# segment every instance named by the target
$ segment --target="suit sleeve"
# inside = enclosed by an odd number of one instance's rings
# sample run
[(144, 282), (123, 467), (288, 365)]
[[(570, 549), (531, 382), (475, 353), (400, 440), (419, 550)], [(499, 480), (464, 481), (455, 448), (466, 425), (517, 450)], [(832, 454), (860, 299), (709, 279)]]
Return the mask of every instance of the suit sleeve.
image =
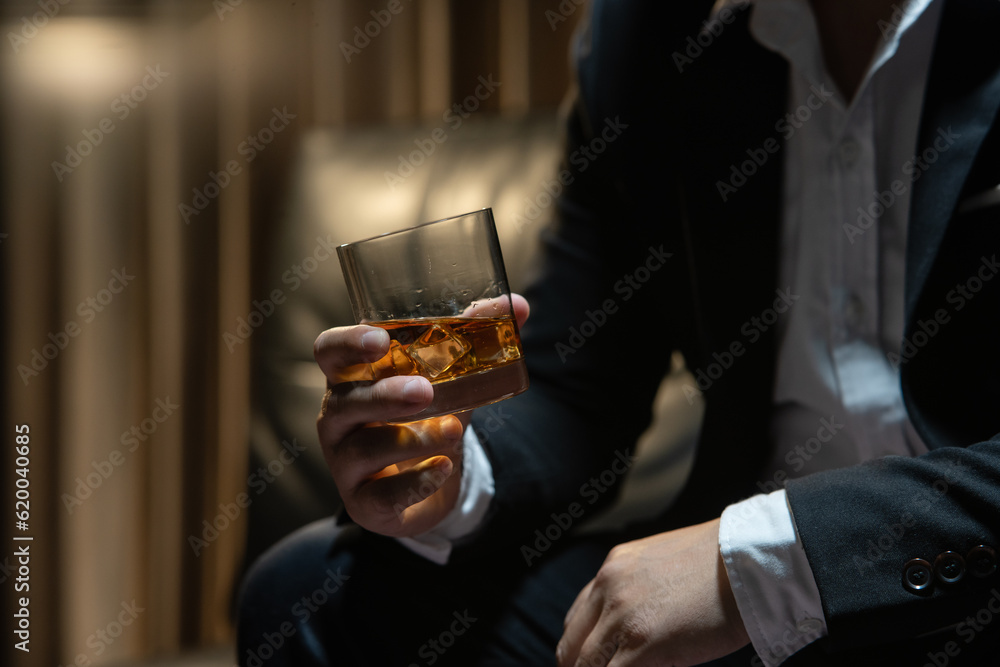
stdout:
[[(553, 197), (549, 205), (540, 184), (537, 203), (552, 223), (542, 234), (540, 267), (526, 294), (532, 313), (521, 334), (531, 386), (524, 394), (477, 412), (472, 423), (490, 459), (495, 479), (495, 496), (483, 528), (468, 542), (479, 546), (518, 549), (536, 532), (552, 523), (552, 513), (571, 514), (575, 524), (613, 500), (624, 475), (616, 473), (651, 420), (653, 399), (674, 352), (690, 341), (694, 319), (689, 272), (684, 260), (679, 200), (670, 128), (684, 128), (662, 103), (680, 75), (665, 69), (656, 86), (649, 85), (648, 63), (660, 61), (664, 44), (686, 38), (695, 16), (705, 17), (711, 3), (700, 1), (687, 10), (669, 10), (655, 3), (594, 1), (574, 42), (575, 86), (566, 114), (563, 160), (544, 193)], [(651, 24), (657, 25), (658, 40), (646, 39)], [(649, 210), (650, 193), (656, 193), (656, 206)], [(462, 558), (462, 548), (457, 548), (452, 558)]]
[(627, 201), (617, 196), (613, 174), (616, 138), (592, 159), (584, 157), (595, 137), (613, 136), (605, 119), (591, 121), (577, 102), (569, 116), (565, 160), (559, 171), (564, 190), (556, 205), (556, 222), (543, 234), (541, 269), (526, 294), (532, 313), (521, 334), (531, 387), (520, 396), (477, 411), (471, 423), (489, 456), (494, 471), (496, 495), (480, 539), (493, 543), (503, 535), (530, 536), (553, 512), (566, 513), (573, 504), (586, 514), (611, 502), (623, 475), (601, 474), (616, 465), (616, 457), (625, 457), (650, 421), (652, 400), (662, 377), (668, 370), (673, 346), (663, 295), (672, 279), (671, 250), (656, 226), (630, 216)]
[[(966, 448), (945, 446), (917, 458), (892, 456), (847, 469), (830, 471), (788, 482), (787, 492), (794, 519), (819, 588), (829, 628), (828, 647), (835, 650), (857, 648), (949, 630), (938, 644), (954, 638), (959, 646), (975, 638), (976, 611), (985, 607), (1000, 581), (996, 574), (996, 562), (980, 546), (995, 548), (1000, 542), (1000, 435)], [(926, 588), (914, 590), (923, 581), (915, 558), (930, 564)]]

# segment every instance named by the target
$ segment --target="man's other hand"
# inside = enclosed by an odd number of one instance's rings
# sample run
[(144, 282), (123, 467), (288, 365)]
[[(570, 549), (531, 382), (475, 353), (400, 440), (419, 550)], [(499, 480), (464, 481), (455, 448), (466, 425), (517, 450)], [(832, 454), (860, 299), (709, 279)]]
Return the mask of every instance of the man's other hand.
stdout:
[(611, 551), (596, 576), (581, 592), (567, 614), (564, 625), (564, 634), (556, 649), (559, 667), (609, 665), (613, 667), (667, 665), (682, 667), (699, 664), (730, 654), (749, 643), (729, 582), (718, 544), (720, 521), (716, 520), (618, 545)]

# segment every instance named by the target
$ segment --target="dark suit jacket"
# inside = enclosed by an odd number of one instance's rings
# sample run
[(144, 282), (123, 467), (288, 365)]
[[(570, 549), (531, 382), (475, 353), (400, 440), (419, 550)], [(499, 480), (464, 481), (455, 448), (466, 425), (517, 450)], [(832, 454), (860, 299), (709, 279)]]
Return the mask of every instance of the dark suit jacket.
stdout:
[[(681, 498), (648, 532), (714, 518), (727, 505), (754, 493), (766, 458), (777, 340), (773, 326), (750, 343), (742, 327), (776, 299), (784, 138), (778, 122), (785, 117), (788, 65), (782, 58), (756, 44), (747, 29), (750, 8), (711, 38), (697, 39), (712, 2), (669, 3), (597, 0), (590, 26), (577, 44), (578, 94), (568, 120), (566, 164), (558, 204), (558, 222), (547, 236), (540, 278), (528, 294), (533, 314), (523, 333), (532, 386), (526, 394), (479, 414), (475, 422), (493, 462), (497, 491), (484, 541), (516, 553), (524, 538), (574, 502), (589, 506), (581, 491), (590, 479), (611, 467), (615, 451), (628, 448), (650, 420), (650, 404), (673, 349), (681, 349), (691, 370), (705, 369), (737, 340), (746, 348), (705, 391), (706, 413), (695, 465)], [(955, 584), (936, 582), (918, 595), (903, 586), (904, 566), (915, 557), (931, 562), (948, 550), (965, 557), (978, 544), (1000, 549), (1000, 286), (995, 259), (1000, 253), (1000, 205), (959, 211), (962, 202), (1000, 183), (1000, 130), (995, 126), (1000, 99), (1000, 2), (946, 0), (914, 154), (932, 145), (941, 129), (959, 136), (912, 185), (905, 293), (906, 339), (917, 347), (900, 364), (908, 415), (932, 452), (917, 458), (895, 457), (787, 483), (790, 505), (821, 595), (830, 635), (799, 655), (802, 664), (857, 662), (906, 665), (952, 646), (968, 658), (1000, 637), (1000, 615), (982, 632), (958, 624), (985, 608), (1000, 585), (1000, 573), (977, 578), (970, 570)], [(755, 149), (778, 146), (724, 201), (717, 186)], [(949, 319), (928, 336), (928, 325), (943, 308)], [(656, 269), (648, 258), (663, 251), (673, 255)], [(977, 289), (972, 298), (959, 298), (959, 285)]]

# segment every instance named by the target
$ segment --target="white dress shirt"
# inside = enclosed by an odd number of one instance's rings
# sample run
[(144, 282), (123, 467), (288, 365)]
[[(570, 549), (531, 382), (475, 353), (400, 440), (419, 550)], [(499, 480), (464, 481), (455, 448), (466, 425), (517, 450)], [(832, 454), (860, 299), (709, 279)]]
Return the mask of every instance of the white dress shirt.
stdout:
[[(790, 62), (789, 106), (794, 122), (776, 123), (775, 137), (784, 143), (784, 183), (780, 280), (801, 297), (780, 322), (772, 430), (773, 452), (767, 475), (757, 484), (764, 493), (728, 507), (721, 517), (720, 546), (744, 625), (761, 660), (770, 667), (827, 633), (819, 592), (798, 537), (782, 483), (786, 479), (890, 454), (915, 455), (927, 450), (909, 423), (903, 406), (897, 366), (888, 361), (902, 341), (905, 244), (919, 120), (941, 0), (902, 0), (890, 20), (879, 24), (883, 37), (858, 91), (849, 103), (838, 93), (824, 66), (818, 31), (808, 0), (749, 0), (754, 5), (750, 25), (752, 37)], [(447, 562), (452, 542), (476, 530), (493, 495), (493, 470), (471, 428), (466, 430), (463, 485), (456, 509), (436, 529), (402, 543), (438, 563)], [(746, 0), (719, 0), (712, 13), (746, 4)], [(831, 91), (817, 105), (816, 90)]]
[[(927, 450), (909, 422), (903, 405), (898, 369), (888, 357), (900, 349), (904, 325), (904, 263), (914, 156), (931, 53), (942, 1), (917, 0), (899, 5), (890, 20), (879, 25), (883, 36), (854, 98), (847, 103), (825, 70), (818, 30), (808, 0), (755, 0), (749, 29), (757, 42), (783, 56), (790, 63), (789, 112), (799, 121), (786, 130), (780, 282), (802, 297), (780, 323), (772, 428), (773, 456), (765, 477), (758, 485), (763, 492), (780, 488), (784, 480), (891, 454), (914, 455)], [(730, 506), (722, 515), (720, 546), (740, 612), (758, 655), (770, 667), (828, 632), (819, 593), (798, 537), (783, 489)], [(821, 106), (816, 103), (816, 89), (834, 92)]]

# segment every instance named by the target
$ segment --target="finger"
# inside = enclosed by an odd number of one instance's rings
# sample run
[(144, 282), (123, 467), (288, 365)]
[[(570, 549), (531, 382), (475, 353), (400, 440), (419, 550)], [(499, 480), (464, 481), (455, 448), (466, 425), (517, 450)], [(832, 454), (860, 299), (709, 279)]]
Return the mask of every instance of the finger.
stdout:
[(462, 317), (500, 317), (508, 315), (512, 312), (519, 327), (527, 320), (530, 309), (528, 303), (524, 297), (518, 294), (511, 294), (509, 298), (505, 296), (483, 299), (475, 301), (462, 312)]
[(567, 667), (577, 664), (583, 646), (599, 617), (601, 606), (593, 594), (593, 579), (580, 593), (567, 613), (564, 623), (564, 630), (563, 635), (558, 644), (556, 653), (558, 665), (562, 667)]
[(433, 527), (441, 518), (438, 512), (434, 512), (435, 496), (453, 474), (455, 467), (447, 456), (435, 456), (420, 462), (401, 472), (371, 479), (362, 484), (357, 490), (354, 499), (359, 509), (349, 513), (357, 520), (356, 513), (375, 514), (368, 518), (368, 523), (375, 522), (377, 526), (376, 531), (386, 535), (401, 535), (414, 534)]
[(565, 616), (563, 625), (565, 630), (570, 623), (573, 617), (585, 603), (594, 585), (594, 580), (592, 579), (581, 591), (577, 596)]
[(337, 484), (346, 496), (372, 478), (397, 473), (408, 469), (430, 457), (443, 454), (455, 458), (460, 452), (460, 442), (463, 430), (461, 422), (452, 415), (401, 425), (374, 425), (359, 429), (339, 443), (323, 449), (325, 455), (329, 449), (328, 462)]
[(317, 422), (317, 426), (321, 443), (338, 443), (348, 434), (362, 425), (374, 422), (383, 422), (415, 414), (427, 407), (433, 399), (433, 389), (428, 379), (418, 376), (394, 376), (371, 383), (343, 383), (330, 386), (324, 397), (324, 404)]
[[(610, 634), (605, 624), (598, 622), (584, 641), (577, 658), (576, 665), (584, 665), (588, 667), (608, 667), (617, 656), (619, 660), (614, 664), (623, 664), (621, 658), (625, 657), (621, 650), (621, 642), (624, 636), (620, 633)], [(628, 661), (629, 666), (634, 664)]]
[(336, 383), (343, 379), (342, 370), (362, 364), (368, 364), (376, 361), (388, 353), (390, 340), (388, 333), (382, 329), (366, 325), (356, 325), (329, 329), (321, 333), (314, 343), (314, 357), (327, 378)]
[(526, 299), (519, 294), (511, 294), (512, 305), (515, 319), (519, 328), (523, 326), (530, 314), (530, 307)]

